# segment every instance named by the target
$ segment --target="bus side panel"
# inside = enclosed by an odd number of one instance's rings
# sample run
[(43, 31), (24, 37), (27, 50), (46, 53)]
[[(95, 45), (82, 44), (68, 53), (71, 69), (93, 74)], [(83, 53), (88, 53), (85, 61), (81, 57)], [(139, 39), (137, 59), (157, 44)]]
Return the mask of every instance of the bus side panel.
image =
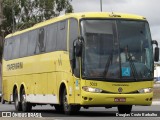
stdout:
[(13, 82), (15, 78), (16, 77), (4, 77), (3, 80), (3, 99), (7, 101), (11, 101), (12, 99), (13, 83)]
[(63, 93), (59, 93), (60, 87), (63, 82), (66, 86), (65, 85), (67, 92), (67, 93), (69, 100), (68, 102), (70, 103), (74, 103), (75, 102), (74, 97), (74, 92), (73, 83), (74, 85), (73, 77), (71, 72), (71, 68), (69, 60), (69, 53), (67, 52), (57, 52), (56, 67), (56, 73), (57, 89), (58, 99), (60, 94), (61, 96), (62, 94)]
[(57, 95), (57, 91), (56, 78), (56, 72), (51, 72), (53, 73), (48, 73), (48, 79), (47, 88), (47, 92), (48, 94)]
[(3, 99), (8, 101), (10, 99), (7, 99), (8, 91), (7, 93), (8, 90), (7, 77), (3, 77), (3, 79), (2, 83), (3, 83), (2, 87), (3, 95)]
[(42, 73), (44, 74), (34, 74), (34, 84), (35, 88), (34, 86), (35, 89), (34, 94), (41, 94), (45, 96), (46, 93), (47, 95), (47, 73)]
[[(30, 75), (23, 75), (23, 78), (22, 76), (24, 83), (25, 87), (26, 85), (25, 91), (27, 95), (30, 94), (34, 94), (34, 90), (35, 88), (34, 84), (33, 75), (32, 74)], [(22, 81), (22, 83), (23, 83), (23, 82)]]
[(74, 77), (73, 78), (72, 74), (68, 74), (70, 75), (69, 78), (69, 84), (68, 82), (69, 88), (69, 103), (72, 103), (70, 104), (75, 103), (75, 89), (74, 88), (75, 84)]

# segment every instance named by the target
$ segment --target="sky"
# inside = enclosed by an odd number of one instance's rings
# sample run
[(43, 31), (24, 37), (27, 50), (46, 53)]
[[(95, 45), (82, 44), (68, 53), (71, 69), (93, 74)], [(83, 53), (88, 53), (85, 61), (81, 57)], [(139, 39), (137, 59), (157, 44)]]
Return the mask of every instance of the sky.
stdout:
[[(153, 40), (157, 40), (160, 47), (160, 4), (160, 0), (102, 0), (102, 6), (103, 12), (117, 12), (124, 13), (135, 14), (143, 16), (148, 20), (150, 26), (152, 38)], [(72, 4), (75, 13), (76, 12), (100, 12), (100, 0), (72, 0), (71, 4)]]

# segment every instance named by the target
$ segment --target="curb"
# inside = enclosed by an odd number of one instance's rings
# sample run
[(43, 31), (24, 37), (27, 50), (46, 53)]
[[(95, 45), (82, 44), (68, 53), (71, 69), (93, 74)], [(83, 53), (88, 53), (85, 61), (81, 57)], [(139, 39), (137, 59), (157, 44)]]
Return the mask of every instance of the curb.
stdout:
[(160, 101), (154, 101), (153, 100), (152, 105), (160, 105)]

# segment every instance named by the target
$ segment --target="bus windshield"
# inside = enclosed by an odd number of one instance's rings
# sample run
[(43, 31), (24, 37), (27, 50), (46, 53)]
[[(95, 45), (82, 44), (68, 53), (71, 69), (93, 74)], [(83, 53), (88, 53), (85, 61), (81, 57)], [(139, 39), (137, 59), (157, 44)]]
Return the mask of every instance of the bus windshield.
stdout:
[(82, 34), (84, 38), (84, 46), (82, 58), (82, 74), (83, 78), (88, 79), (95, 79), (114, 80), (112, 79), (119, 80), (124, 80), (128, 81), (132, 80), (133, 81), (148, 80), (153, 78), (153, 54), (151, 42), (151, 37), (148, 23), (146, 21), (134, 20), (136, 21), (130, 20), (95, 20), (92, 19), (88, 20), (82, 20), (81, 24), (82, 30)]

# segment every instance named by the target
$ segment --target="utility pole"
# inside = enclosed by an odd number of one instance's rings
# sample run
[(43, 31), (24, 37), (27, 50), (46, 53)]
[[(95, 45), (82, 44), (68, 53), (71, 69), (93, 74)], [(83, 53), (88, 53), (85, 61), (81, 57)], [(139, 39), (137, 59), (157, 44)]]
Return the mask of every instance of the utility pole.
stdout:
[(102, 0), (100, 0), (100, 7), (102, 13)]

